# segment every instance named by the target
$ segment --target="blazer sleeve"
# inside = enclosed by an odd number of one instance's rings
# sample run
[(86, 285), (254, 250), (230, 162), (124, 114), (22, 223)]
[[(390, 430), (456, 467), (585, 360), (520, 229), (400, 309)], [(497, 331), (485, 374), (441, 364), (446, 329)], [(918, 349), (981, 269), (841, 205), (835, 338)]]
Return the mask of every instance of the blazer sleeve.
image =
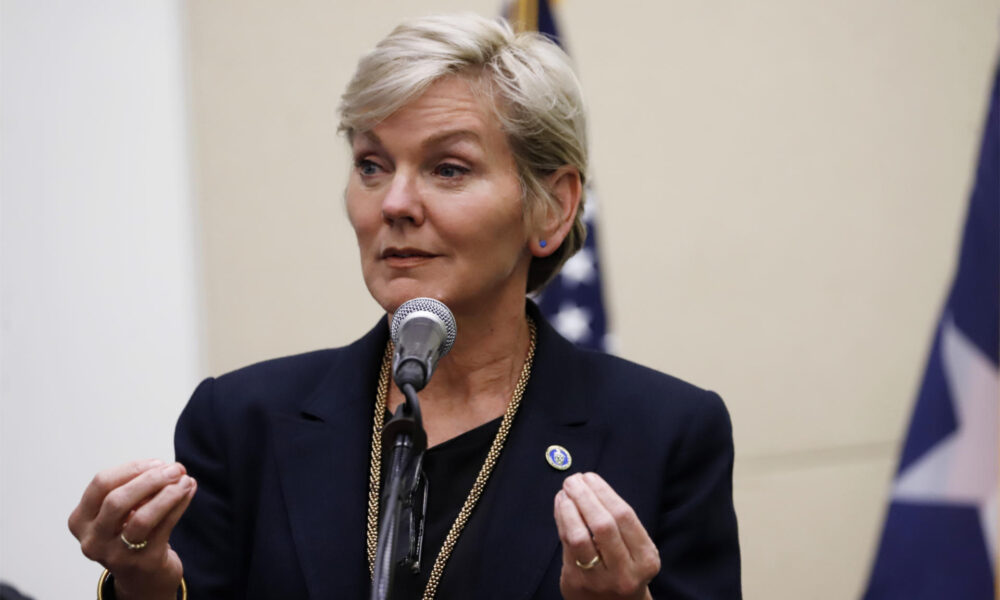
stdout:
[(231, 503), (230, 472), (225, 431), (217, 417), (217, 408), (214, 393), (215, 379), (209, 378), (200, 384), (178, 420), (175, 432), (175, 452), (177, 461), (181, 462), (197, 483), (197, 491), (188, 508), (171, 534), (170, 543), (183, 562), (184, 575), (191, 597), (200, 598), (227, 599), (236, 597), (235, 581), (237, 558), (234, 554), (235, 538)]
[(680, 429), (681, 436), (667, 467), (665, 502), (660, 514), (654, 538), (659, 548), (662, 569), (650, 587), (653, 597), (659, 600), (676, 598), (705, 600), (741, 598), (740, 558), (736, 517), (732, 500), (732, 476), (734, 453), (730, 417), (721, 399), (716, 393), (704, 392)]

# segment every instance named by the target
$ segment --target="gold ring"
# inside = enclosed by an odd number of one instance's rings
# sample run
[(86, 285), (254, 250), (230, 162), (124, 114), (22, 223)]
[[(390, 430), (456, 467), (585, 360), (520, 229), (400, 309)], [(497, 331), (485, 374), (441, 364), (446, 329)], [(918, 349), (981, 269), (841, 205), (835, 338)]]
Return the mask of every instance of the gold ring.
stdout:
[(578, 560), (575, 560), (576, 565), (580, 568), (584, 570), (589, 570), (594, 568), (601, 560), (600, 554), (596, 554), (591, 560), (586, 563), (582, 563)]
[(136, 543), (130, 542), (125, 536), (123, 531), (120, 537), (121, 540), (129, 550), (134, 551), (139, 551), (145, 548), (148, 544), (148, 540), (144, 540), (140, 542)]

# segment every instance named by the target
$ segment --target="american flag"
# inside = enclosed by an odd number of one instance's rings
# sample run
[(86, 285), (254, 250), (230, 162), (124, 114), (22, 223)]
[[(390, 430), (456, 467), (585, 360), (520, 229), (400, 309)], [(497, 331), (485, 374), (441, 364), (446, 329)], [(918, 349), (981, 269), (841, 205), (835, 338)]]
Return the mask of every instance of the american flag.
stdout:
[(980, 154), (980, 160), (967, 215), (956, 275), (937, 329), (892, 490), (892, 497), (866, 595), (866, 600), (895, 599), (994, 599), (996, 591), (997, 545), (998, 440), (1000, 392), (998, 381), (998, 357), (1000, 340), (1000, 152), (1000, 70), (995, 78)]
[[(597, 197), (591, 184), (585, 189), (584, 220), (587, 231), (587, 237), (584, 247), (566, 262), (558, 275), (540, 292), (535, 294), (534, 298), (544, 315), (563, 336), (580, 346), (601, 351), (610, 351), (614, 349), (608, 330), (608, 323), (604, 304), (599, 255), (597, 247)], [(507, 4), (503, 13), (517, 30), (537, 30), (565, 48), (562, 43), (551, 6), (547, 0), (517, 0)]]

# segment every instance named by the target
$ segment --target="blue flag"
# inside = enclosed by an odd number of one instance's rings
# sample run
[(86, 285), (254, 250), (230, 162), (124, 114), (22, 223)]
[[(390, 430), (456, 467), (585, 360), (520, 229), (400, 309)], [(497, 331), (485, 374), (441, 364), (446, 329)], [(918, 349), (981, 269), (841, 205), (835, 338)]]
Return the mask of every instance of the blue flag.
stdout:
[[(543, 314), (563, 336), (582, 347), (604, 351), (613, 350), (608, 338), (608, 324), (604, 306), (599, 256), (597, 249), (597, 201), (592, 186), (588, 185), (585, 193), (584, 214), (587, 236), (584, 247), (566, 262), (559, 274), (540, 292), (534, 295)], [(547, 0), (517, 0), (506, 5), (505, 14), (518, 30), (536, 30), (562, 46), (554, 15)]]
[(984, 132), (976, 178), (965, 225), (957, 272), (937, 329), (893, 486), (891, 502), (865, 598), (870, 600), (891, 599), (973, 599), (994, 599), (997, 535), (998, 435), (998, 362), (1000, 298), (1000, 90), (1000, 69), (993, 84), (990, 107)]

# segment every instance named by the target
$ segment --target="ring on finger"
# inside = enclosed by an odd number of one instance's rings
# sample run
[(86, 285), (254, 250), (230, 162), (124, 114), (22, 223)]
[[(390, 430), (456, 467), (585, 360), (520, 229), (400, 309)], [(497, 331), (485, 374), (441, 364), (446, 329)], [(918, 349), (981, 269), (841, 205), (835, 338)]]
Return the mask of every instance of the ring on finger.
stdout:
[(584, 570), (589, 570), (593, 569), (596, 565), (600, 563), (601, 559), (600, 554), (597, 554), (589, 561), (585, 563), (581, 563), (579, 560), (575, 560), (576, 565), (580, 568)]
[(134, 543), (126, 538), (123, 531), (120, 536), (121, 540), (129, 550), (134, 551), (139, 551), (145, 548), (148, 544), (148, 540), (143, 540), (140, 542)]

